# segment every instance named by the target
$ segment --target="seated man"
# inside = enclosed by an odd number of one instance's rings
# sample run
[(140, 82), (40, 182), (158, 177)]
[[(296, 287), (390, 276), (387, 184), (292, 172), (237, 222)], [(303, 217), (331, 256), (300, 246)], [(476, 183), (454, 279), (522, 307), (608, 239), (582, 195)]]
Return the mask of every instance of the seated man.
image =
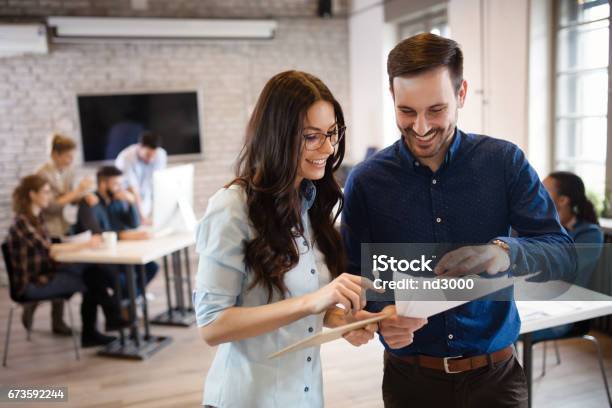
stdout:
[[(140, 223), (140, 217), (135, 204), (136, 200), (133, 194), (122, 189), (122, 171), (113, 166), (102, 166), (97, 173), (97, 189), (94, 200), (83, 200), (79, 205), (76, 228), (78, 232), (90, 230), (94, 234), (100, 234), (107, 231), (116, 231), (120, 240), (144, 240), (150, 238), (150, 232), (136, 229)], [(158, 271), (158, 264), (151, 261), (144, 266), (145, 271), (146, 283), (150, 282)], [(125, 289), (125, 273), (119, 275), (124, 298), (127, 293)], [(109, 269), (113, 267), (109, 265)]]

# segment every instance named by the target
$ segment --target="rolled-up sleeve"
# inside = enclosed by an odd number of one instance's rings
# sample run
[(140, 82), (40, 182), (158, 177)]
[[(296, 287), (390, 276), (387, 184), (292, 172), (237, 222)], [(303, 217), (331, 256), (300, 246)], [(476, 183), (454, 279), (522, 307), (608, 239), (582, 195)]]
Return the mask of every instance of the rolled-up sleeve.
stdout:
[(246, 281), (246, 271), (244, 261), (244, 246), (249, 234), (245, 202), (242, 189), (234, 188), (220, 190), (209, 201), (207, 210), (197, 229), (196, 249), (199, 255), (199, 261), (196, 282), (196, 288), (193, 294), (193, 301), (196, 312), (197, 324), (201, 327), (209, 324), (216, 319), (223, 310), (239, 304), (239, 299)]

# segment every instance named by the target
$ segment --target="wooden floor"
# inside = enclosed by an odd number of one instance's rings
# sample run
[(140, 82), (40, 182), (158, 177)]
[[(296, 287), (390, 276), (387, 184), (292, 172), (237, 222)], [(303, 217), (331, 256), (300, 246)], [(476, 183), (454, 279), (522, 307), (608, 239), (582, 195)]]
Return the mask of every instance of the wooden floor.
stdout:
[[(154, 326), (154, 334), (170, 335), (173, 339), (173, 343), (145, 362), (129, 361), (98, 357), (92, 349), (82, 350), (82, 359), (76, 362), (69, 338), (58, 338), (50, 334), (49, 304), (42, 304), (36, 312), (32, 341), (28, 343), (20, 319), (20, 309), (14, 315), (8, 367), (0, 369), (0, 385), (51, 385), (68, 387), (70, 402), (61, 404), (38, 404), (34, 406), (73, 407), (194, 407), (200, 404), (204, 378), (216, 350), (207, 346), (199, 339), (195, 328), (173, 328)], [(549, 346), (547, 375), (539, 379), (542, 352), (541, 345), (536, 345), (534, 363), (536, 378), (534, 382), (535, 408), (562, 407), (597, 408), (606, 406), (606, 398), (593, 346), (585, 341), (572, 340), (560, 343), (562, 364), (556, 365), (553, 349)], [(380, 387), (382, 379), (382, 348), (376, 340), (360, 348), (354, 348), (341, 340), (324, 346), (322, 350), (326, 406), (334, 408), (369, 408), (382, 407)], [(149, 304), (153, 314), (163, 310), (165, 303), (163, 281), (158, 276), (149, 289), (157, 297)], [(5, 288), (0, 288), (0, 339), (3, 345), (10, 302)], [(608, 376), (612, 382), (612, 337), (599, 333), (594, 333), (600, 340), (603, 348)], [(76, 296), (72, 302), (72, 309), (77, 317), (79, 300)], [(25, 404), (14, 404), (16, 408)], [(12, 405), (1, 404), (3, 408)]]

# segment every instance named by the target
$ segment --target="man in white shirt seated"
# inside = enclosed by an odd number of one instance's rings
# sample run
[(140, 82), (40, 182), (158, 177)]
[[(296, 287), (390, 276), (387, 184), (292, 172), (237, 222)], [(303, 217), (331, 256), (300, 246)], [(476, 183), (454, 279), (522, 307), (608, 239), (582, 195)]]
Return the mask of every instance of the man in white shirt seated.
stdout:
[(115, 161), (116, 167), (123, 171), (126, 186), (136, 197), (136, 205), (143, 225), (150, 225), (153, 199), (153, 171), (165, 168), (167, 163), (167, 154), (165, 150), (159, 146), (159, 137), (151, 131), (146, 131), (141, 134), (139, 143), (128, 146), (120, 152)]

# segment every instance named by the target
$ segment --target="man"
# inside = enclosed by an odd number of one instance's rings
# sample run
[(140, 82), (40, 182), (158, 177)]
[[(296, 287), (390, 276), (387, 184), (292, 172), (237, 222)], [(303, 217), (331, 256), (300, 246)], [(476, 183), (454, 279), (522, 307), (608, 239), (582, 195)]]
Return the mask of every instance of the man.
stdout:
[[(361, 269), (361, 243), (447, 243), (468, 245), (445, 254), (433, 269), (432, 276), (446, 277), (485, 272), (489, 275), (507, 274), (511, 276), (542, 270), (546, 279), (572, 278), (575, 271), (575, 254), (571, 249), (571, 240), (559, 223), (553, 203), (520, 149), (511, 143), (481, 135), (467, 134), (457, 128), (458, 109), (463, 106), (468, 86), (462, 75), (462, 52), (454, 41), (431, 34), (421, 34), (401, 42), (390, 52), (387, 65), (397, 124), (402, 136), (397, 142), (357, 166), (346, 181), (343, 215), (343, 234), (349, 258), (349, 271), (356, 274), (367, 271)], [(379, 336), (386, 349), (382, 396), (386, 407), (523, 407), (527, 405), (527, 389), (524, 374), (511, 347), (519, 335), (520, 321), (514, 301), (481, 300), (467, 303), (424, 321), (395, 315), (379, 323)], [(395, 312), (394, 302), (369, 302), (367, 310)], [(538, 247), (538, 256), (532, 256), (531, 247)], [(519, 237), (509, 237), (511, 227)]]
[(134, 196), (136, 200), (136, 206), (143, 224), (146, 225), (151, 225), (151, 215), (153, 200), (153, 173), (157, 170), (165, 168), (167, 163), (167, 154), (165, 150), (159, 146), (159, 139), (157, 135), (148, 131), (141, 133), (139, 143), (128, 146), (120, 152), (115, 161), (115, 166), (124, 172), (125, 176), (125, 183), (129, 190)]
[[(145, 240), (151, 237), (149, 231), (136, 229), (140, 225), (140, 220), (136, 205), (136, 197), (130, 192), (122, 189), (122, 171), (113, 166), (104, 166), (97, 171), (97, 190), (95, 194), (97, 200), (82, 201), (79, 206), (76, 229), (80, 232), (89, 230), (94, 234), (100, 234), (107, 231), (117, 232), (119, 240)], [(154, 278), (159, 266), (154, 262), (145, 264), (145, 274), (147, 283)], [(124, 286), (124, 274), (120, 274), (122, 286)]]

